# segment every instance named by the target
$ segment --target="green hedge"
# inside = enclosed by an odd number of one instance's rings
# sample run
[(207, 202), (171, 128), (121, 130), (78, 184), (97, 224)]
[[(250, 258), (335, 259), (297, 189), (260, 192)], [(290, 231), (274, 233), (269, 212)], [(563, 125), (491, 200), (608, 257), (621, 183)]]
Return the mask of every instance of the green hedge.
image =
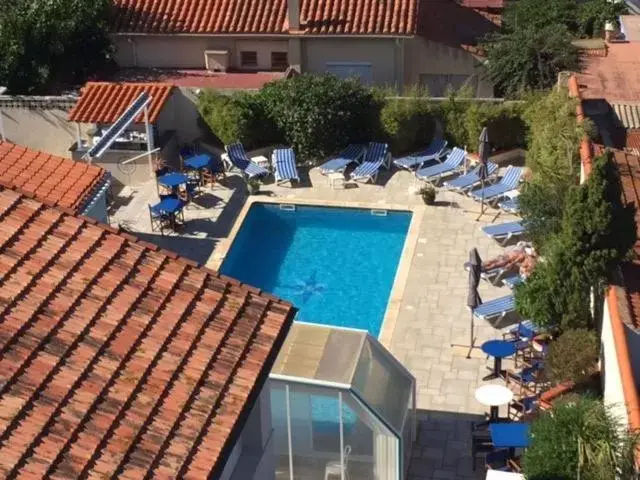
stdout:
[(443, 132), (451, 146), (467, 147), (468, 151), (476, 151), (481, 130), (487, 125), (491, 144), (497, 150), (524, 146), (527, 132), (522, 116), (522, 107), (517, 104), (479, 102), (460, 94), (451, 94), (446, 101), (434, 101), (418, 88), (409, 92), (402, 98), (386, 97), (387, 92), (368, 88), (353, 80), (341, 80), (331, 75), (303, 75), (270, 83), (257, 93), (239, 93), (228, 96), (206, 91), (199, 95), (198, 108), (202, 117), (216, 137), (224, 144), (239, 140), (249, 149), (284, 143), (291, 145), (296, 151), (298, 159), (310, 163), (318, 163), (350, 143), (359, 143), (375, 140), (388, 142), (394, 155), (406, 154), (426, 147), (437, 132)]

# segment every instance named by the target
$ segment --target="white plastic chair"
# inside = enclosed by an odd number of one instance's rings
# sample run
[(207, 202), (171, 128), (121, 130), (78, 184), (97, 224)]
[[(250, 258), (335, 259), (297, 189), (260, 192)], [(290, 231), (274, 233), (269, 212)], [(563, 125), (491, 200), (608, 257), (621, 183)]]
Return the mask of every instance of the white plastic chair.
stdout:
[(340, 460), (336, 461), (331, 461), (326, 464), (324, 480), (328, 480), (330, 476), (336, 476), (341, 477), (343, 475), (345, 480), (348, 480), (347, 469), (348, 459), (351, 452), (351, 445), (345, 446), (343, 456), (344, 462), (345, 463), (341, 464)]

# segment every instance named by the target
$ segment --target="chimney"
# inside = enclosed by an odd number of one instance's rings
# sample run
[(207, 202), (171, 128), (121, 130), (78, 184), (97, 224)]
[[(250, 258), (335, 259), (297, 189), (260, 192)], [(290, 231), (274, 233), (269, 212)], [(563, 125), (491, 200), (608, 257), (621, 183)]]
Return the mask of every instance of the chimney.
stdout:
[(300, 11), (299, 0), (287, 0), (288, 13), (288, 17), (289, 31), (298, 31), (300, 28)]

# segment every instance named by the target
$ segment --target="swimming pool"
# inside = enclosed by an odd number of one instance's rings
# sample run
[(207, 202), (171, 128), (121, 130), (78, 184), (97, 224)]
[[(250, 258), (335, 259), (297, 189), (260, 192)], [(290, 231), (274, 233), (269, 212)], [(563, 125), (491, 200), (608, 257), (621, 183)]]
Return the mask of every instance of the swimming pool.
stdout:
[(296, 320), (338, 326), (343, 326), (368, 330), (373, 336), (378, 337), (411, 219), (411, 213), (403, 211), (374, 211), (366, 209), (287, 205), (253, 202), (220, 269), (222, 273), (292, 302), (299, 310)]

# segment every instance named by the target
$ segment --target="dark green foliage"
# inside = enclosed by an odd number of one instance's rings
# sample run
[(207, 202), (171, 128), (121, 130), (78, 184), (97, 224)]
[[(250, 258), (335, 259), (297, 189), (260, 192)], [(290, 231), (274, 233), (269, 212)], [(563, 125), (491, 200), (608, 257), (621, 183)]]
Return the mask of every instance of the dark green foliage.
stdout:
[(498, 151), (516, 147), (521, 147), (525, 145), (527, 128), (523, 118), (522, 104), (510, 103), (492, 103), (468, 102), (466, 111), (464, 115), (464, 129), (466, 133), (466, 138), (463, 145), (467, 145), (469, 151), (476, 153), (479, 145), (479, 137), (483, 127), (487, 127), (490, 143), (493, 149)]
[(556, 403), (552, 411), (543, 413), (532, 424), (532, 444), (525, 452), (523, 459), (523, 472), (528, 480), (614, 480), (618, 478), (630, 479), (637, 478), (633, 470), (635, 449), (638, 444), (638, 435), (634, 433), (627, 433), (610, 410), (605, 407), (599, 399), (586, 397), (579, 397)]
[(379, 125), (381, 103), (373, 92), (354, 79), (342, 80), (332, 75), (302, 75), (267, 84), (258, 95), (265, 106), (265, 110), (283, 134), (285, 141), (293, 147), (299, 157), (308, 161), (323, 159), (339, 150), (349, 143), (364, 143), (376, 137)]
[(566, 70), (577, 70), (579, 66), (577, 49), (571, 44), (572, 37), (569, 31), (563, 25), (547, 25), (539, 28), (523, 28), (510, 33), (503, 33), (495, 34), (487, 38), (484, 45), (487, 57), (486, 69), (488, 78), (493, 82), (500, 94), (508, 96), (516, 95), (529, 90), (538, 90), (551, 88), (556, 82), (559, 72)]
[(435, 107), (426, 95), (422, 92), (409, 92), (408, 98), (396, 99), (392, 98), (385, 101), (380, 114), (380, 121), (383, 134), (392, 151), (397, 154), (402, 154), (415, 151), (428, 145), (433, 138), (436, 126)]
[(636, 240), (635, 209), (632, 204), (622, 204), (620, 182), (615, 165), (608, 154), (594, 158), (591, 174), (584, 184), (570, 187), (565, 197), (559, 230), (548, 238), (543, 245), (544, 262), (539, 263), (531, 276), (516, 289), (516, 309), (525, 318), (530, 318), (538, 325), (559, 325), (561, 329), (593, 327), (590, 309), (590, 293), (593, 289), (597, 295), (601, 295), (615, 267), (627, 257)]
[(546, 378), (555, 384), (570, 381), (579, 384), (587, 380), (595, 369), (599, 356), (600, 348), (598, 339), (593, 331), (584, 329), (567, 330), (558, 338), (551, 343), (545, 359), (545, 366), (544, 370)]
[(537, 30), (550, 26), (562, 25), (572, 32), (577, 29), (576, 12), (578, 6), (576, 0), (519, 0), (516, 2), (509, 3), (504, 16), (504, 25), (506, 30), (510, 32), (518, 30), (528, 29)]
[(549, 238), (560, 231), (561, 221), (568, 184), (545, 182), (537, 177), (526, 183), (521, 187), (521, 193), (519, 197), (520, 214), (523, 219), (523, 223), (527, 232), (527, 236), (538, 251), (543, 251), (545, 242)]
[(261, 99), (258, 95), (244, 92), (240, 92), (229, 95), (221, 94), (211, 90), (206, 90), (201, 93), (198, 99), (198, 109), (203, 119), (222, 144), (229, 144), (240, 140), (248, 150), (266, 145), (283, 143), (284, 139), (275, 124), (267, 114)]
[(617, 17), (628, 13), (627, 5), (623, 1), (597, 0), (591, 0), (579, 4), (578, 9), (578, 26), (577, 35), (584, 37), (595, 37), (603, 34), (606, 22), (617, 22)]
[(2, 0), (0, 4), (0, 84), (7, 86), (11, 93), (18, 94), (50, 92), (57, 89), (83, 82), (89, 75), (109, 66), (112, 48), (107, 33), (107, 22), (112, 2), (108, 0)]

